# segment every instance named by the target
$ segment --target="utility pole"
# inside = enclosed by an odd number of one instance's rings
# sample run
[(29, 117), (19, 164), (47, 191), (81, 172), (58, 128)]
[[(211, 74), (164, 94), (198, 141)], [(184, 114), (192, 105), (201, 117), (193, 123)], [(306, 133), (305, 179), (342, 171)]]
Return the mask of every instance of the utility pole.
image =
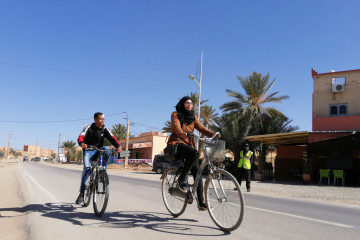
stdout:
[[(36, 141), (35, 155), (35, 157), (37, 157), (37, 153), (38, 141)], [(40, 152), (39, 150), (39, 154), (40, 156)]]
[(12, 133), (13, 132), (9, 131), (8, 136), (8, 140), (7, 155), (6, 160), (10, 159), (9, 158), (10, 144), (10, 138)]
[(58, 146), (57, 153), (57, 160), (60, 161), (59, 156), (60, 140), (61, 134), (59, 134)]
[(200, 72), (199, 85), (199, 93), (198, 106), (199, 104), (198, 111), (198, 118), (200, 121), (200, 116), (201, 100), (201, 89), (202, 75), (202, 71), (203, 55), (203, 51), (201, 54)]
[[(126, 153), (128, 152), (129, 138), (129, 130), (130, 122), (127, 114), (126, 112), (127, 118), (127, 129), (126, 144)], [(126, 155), (125, 158), (125, 168), (127, 167), (128, 163), (128, 155)]]

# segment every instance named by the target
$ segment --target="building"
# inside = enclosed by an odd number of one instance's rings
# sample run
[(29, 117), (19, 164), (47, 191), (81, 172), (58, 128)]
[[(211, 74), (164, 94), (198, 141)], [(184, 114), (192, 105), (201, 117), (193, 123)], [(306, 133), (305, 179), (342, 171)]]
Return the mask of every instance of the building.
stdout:
[(49, 149), (41, 148), (40, 146), (36, 145), (24, 145), (24, 147), (23, 154), (27, 155), (31, 157), (51, 157), (52, 154), (56, 154), (56, 151)]
[(359, 99), (360, 83), (360, 70), (340, 71), (339, 72), (331, 71), (327, 73), (318, 73), (312, 68), (313, 87), (312, 126), (312, 131), (360, 131), (360, 103)]
[[(147, 163), (151, 163), (155, 155), (159, 154), (163, 154), (163, 150), (166, 146), (167, 135), (166, 133), (151, 131), (152, 132), (142, 133), (136, 137), (129, 139), (129, 144), (128, 148), (132, 154), (128, 157), (130, 162), (138, 162), (132, 160), (141, 160)], [(119, 141), (122, 149), (126, 149), (126, 139), (122, 139)]]
[(360, 88), (360, 70), (339, 71), (339, 72), (331, 71), (327, 73), (318, 73), (312, 68), (313, 88), (312, 111), (312, 132), (305, 131), (301, 132), (272, 134), (255, 136), (248, 136), (248, 140), (276, 146), (277, 150), (277, 154), (275, 162), (275, 177), (282, 179), (288, 179), (290, 171), (303, 169), (303, 155), (305, 151), (310, 159), (310, 173), (314, 181), (318, 180), (318, 175), (319, 169), (341, 169), (345, 171), (347, 175), (347, 182), (356, 184), (360, 183), (360, 103), (358, 95)]

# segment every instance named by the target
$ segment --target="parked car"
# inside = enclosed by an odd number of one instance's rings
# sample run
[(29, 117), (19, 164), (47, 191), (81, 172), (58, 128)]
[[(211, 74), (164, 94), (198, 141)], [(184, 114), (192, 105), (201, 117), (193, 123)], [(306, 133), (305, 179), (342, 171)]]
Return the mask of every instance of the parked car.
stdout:
[(158, 174), (162, 174), (167, 168), (169, 164), (169, 162), (165, 160), (165, 159), (164, 155), (155, 155), (153, 162), (153, 166), (152, 171), (156, 172)]
[(35, 157), (34, 161), (41, 161), (41, 158), (39, 157)]

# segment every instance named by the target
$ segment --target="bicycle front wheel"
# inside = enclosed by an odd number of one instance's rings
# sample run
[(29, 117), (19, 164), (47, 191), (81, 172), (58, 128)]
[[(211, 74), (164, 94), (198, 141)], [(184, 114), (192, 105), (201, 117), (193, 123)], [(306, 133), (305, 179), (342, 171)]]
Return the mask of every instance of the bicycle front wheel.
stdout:
[(96, 176), (95, 181), (95, 187), (93, 197), (93, 206), (95, 214), (99, 217), (103, 215), (106, 209), (108, 201), (109, 195), (109, 179), (107, 174), (105, 170), (100, 170)]
[(239, 185), (237, 181), (231, 174), (224, 170), (218, 169), (208, 176), (205, 183), (205, 194), (209, 213), (212, 219), (219, 228), (225, 231), (232, 231), (238, 228), (242, 221), (244, 214), (244, 204), (245, 206), (244, 198)]
[(184, 198), (172, 194), (172, 189), (174, 189), (177, 187), (176, 180), (176, 174), (177, 170), (173, 168), (169, 168), (164, 174), (162, 181), (162, 195), (164, 203), (167, 209), (170, 213), (172, 215), (176, 217), (179, 216), (185, 211), (187, 204)]

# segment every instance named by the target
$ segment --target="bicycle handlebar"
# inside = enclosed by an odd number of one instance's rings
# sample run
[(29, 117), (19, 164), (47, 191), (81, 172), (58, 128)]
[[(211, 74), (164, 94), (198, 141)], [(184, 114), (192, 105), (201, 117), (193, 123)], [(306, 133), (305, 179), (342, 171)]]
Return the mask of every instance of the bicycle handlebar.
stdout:
[(208, 138), (206, 137), (202, 138), (198, 135), (194, 133), (191, 133), (189, 134), (190, 136), (198, 138), (200, 141), (210, 141), (214, 140), (214, 138), (218, 136), (220, 133), (218, 132), (216, 132), (212, 137)]
[(115, 152), (117, 150), (115, 148), (107, 149), (100, 149), (95, 146), (87, 146), (89, 147), (83, 150), (87, 151), (92, 150), (96, 150), (101, 152), (110, 151), (111, 153), (111, 151)]

